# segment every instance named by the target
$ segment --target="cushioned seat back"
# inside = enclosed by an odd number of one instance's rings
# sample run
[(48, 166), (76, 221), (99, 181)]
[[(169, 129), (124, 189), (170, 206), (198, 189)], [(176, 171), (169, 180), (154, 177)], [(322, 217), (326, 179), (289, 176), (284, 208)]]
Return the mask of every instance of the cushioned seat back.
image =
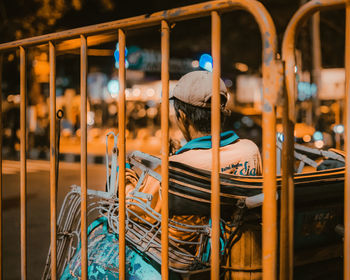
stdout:
[[(169, 162), (169, 208), (170, 214), (179, 215), (189, 215), (210, 216), (211, 185), (211, 173), (208, 171), (199, 169), (177, 162)], [(223, 216), (228, 215), (232, 215), (234, 209), (239, 199), (244, 199), (261, 193), (262, 191), (261, 177), (259, 176), (254, 177), (250, 176), (235, 176), (227, 174), (220, 174), (220, 185), (221, 191), (220, 195), (221, 199), (221, 212)]]

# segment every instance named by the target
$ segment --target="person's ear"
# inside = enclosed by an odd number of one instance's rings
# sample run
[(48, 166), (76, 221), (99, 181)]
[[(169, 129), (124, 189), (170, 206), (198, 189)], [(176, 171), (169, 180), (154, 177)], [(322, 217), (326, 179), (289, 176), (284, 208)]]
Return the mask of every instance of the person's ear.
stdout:
[(185, 113), (180, 109), (178, 110), (179, 116), (179, 120), (184, 123), (188, 123), (186, 122), (188, 121)]
[(177, 118), (178, 126), (182, 133), (184, 137), (187, 141), (190, 141), (191, 139), (189, 131), (189, 121), (186, 115), (183, 111), (179, 109), (177, 113)]

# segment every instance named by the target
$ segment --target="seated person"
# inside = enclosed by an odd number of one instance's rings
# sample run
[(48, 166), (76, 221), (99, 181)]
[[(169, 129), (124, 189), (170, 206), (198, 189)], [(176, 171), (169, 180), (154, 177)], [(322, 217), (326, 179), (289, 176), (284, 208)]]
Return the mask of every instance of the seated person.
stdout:
[[(169, 160), (183, 163), (200, 169), (211, 170), (212, 163), (211, 120), (212, 73), (205, 71), (194, 71), (183, 76), (178, 82), (171, 95), (174, 105), (178, 125), (184, 137), (188, 142), (171, 156)], [(261, 174), (261, 160), (258, 147), (250, 140), (242, 139), (233, 131), (225, 131), (220, 134), (220, 169), (222, 173), (253, 176)], [(106, 220), (95, 226), (96, 230), (91, 226), (89, 241), (89, 279), (105, 279), (105, 272), (109, 270), (108, 279), (118, 279), (118, 260), (117, 256), (119, 251), (117, 238), (112, 238), (113, 242), (108, 240), (108, 255), (113, 255), (116, 261), (108, 265), (96, 262), (100, 259), (104, 259), (103, 256), (95, 257), (95, 261), (90, 258), (98, 248), (90, 247), (90, 241), (99, 230), (99, 235), (103, 234), (103, 227), (106, 227)], [(126, 253), (128, 267), (126, 271), (131, 279), (143, 279), (160, 279), (160, 274), (158, 273), (159, 265), (151, 265), (141, 258), (137, 253), (127, 246)], [(160, 182), (153, 177), (147, 175), (140, 188), (140, 192), (152, 194), (151, 206), (156, 212), (161, 213)], [(126, 196), (132, 200), (131, 192), (135, 189), (138, 179), (137, 172), (130, 168), (126, 168)], [(79, 250), (67, 268), (62, 279), (73, 279), (80, 274), (79, 263)], [(201, 224), (208, 223), (208, 218), (193, 216), (179, 216), (171, 218), (180, 222), (195, 224)], [(221, 113), (221, 124), (224, 120), (224, 111), (228, 96), (224, 82), (220, 79)], [(182, 240), (188, 240), (193, 239), (192, 234), (179, 233), (173, 230), (169, 230), (170, 235)], [(154, 218), (149, 217), (138, 207), (129, 205), (128, 208), (152, 223)], [(101, 238), (98, 243), (91, 241), (98, 247), (101, 253)], [(104, 234), (106, 240), (112, 236), (106, 230)], [(151, 278), (144, 277), (148, 274)], [(114, 275), (110, 272), (115, 270)]]
[[(183, 163), (200, 169), (211, 170), (212, 163), (211, 159), (212, 155), (211, 146), (211, 108), (212, 86), (212, 73), (205, 71), (195, 71), (187, 74), (181, 78), (172, 93), (171, 99), (173, 99), (177, 122), (180, 129), (188, 143), (175, 153), (169, 160)], [(220, 134), (220, 172), (238, 175), (248, 175), (253, 176), (261, 174), (261, 160), (258, 148), (252, 141), (245, 139), (239, 139), (238, 135), (233, 131), (226, 131)], [(228, 96), (224, 82), (220, 79), (221, 113), (221, 123), (224, 123), (224, 111)]]
[[(185, 75), (179, 80), (172, 93), (170, 99), (173, 100), (177, 123), (184, 137), (188, 142), (171, 156), (169, 157), (169, 161), (180, 162), (193, 167), (210, 171), (212, 167), (211, 120), (212, 75), (212, 72), (202, 71), (194, 71)], [(246, 139), (241, 139), (233, 130), (222, 132), (220, 136), (220, 172), (236, 175), (251, 176), (261, 175), (261, 159), (259, 150), (255, 143)], [(151, 205), (154, 210), (161, 213), (161, 200), (159, 194), (160, 186), (160, 182), (148, 175), (140, 189), (141, 192), (148, 193), (152, 195)], [(225, 108), (228, 96), (226, 86), (220, 78), (221, 114), (221, 124), (224, 124)], [(137, 176), (132, 176), (129, 168), (127, 174), (127, 181), (126, 194), (133, 190), (137, 181)]]

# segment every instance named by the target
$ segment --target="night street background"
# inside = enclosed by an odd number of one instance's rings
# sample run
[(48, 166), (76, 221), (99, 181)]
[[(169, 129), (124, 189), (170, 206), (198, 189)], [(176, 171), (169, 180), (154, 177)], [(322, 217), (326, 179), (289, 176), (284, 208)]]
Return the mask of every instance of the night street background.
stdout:
[[(28, 280), (40, 279), (44, 268), (50, 241), (49, 144), (49, 69), (48, 44), (28, 48), (27, 75), (28, 102), (27, 110), (28, 134), (27, 217)], [(0, 0), (0, 44), (31, 37), (141, 15), (203, 2), (199, 0), (139, 0), (133, 1), (91, 0)], [(222, 15), (221, 42), (221, 75), (230, 95), (232, 113), (223, 127), (239, 131), (239, 136), (254, 141), (261, 151), (261, 83), (261, 36), (258, 26), (251, 15), (243, 11), (233, 11)], [(151, 67), (144, 62), (126, 71), (126, 151), (140, 150), (153, 155), (160, 155), (161, 136), (160, 123), (161, 90), (160, 71), (160, 26), (126, 31), (126, 46), (129, 50), (130, 66), (132, 54), (142, 54), (149, 58)], [(4, 280), (20, 280), (20, 205), (19, 130), (20, 100), (19, 49), (4, 53), (0, 58), (0, 91), (2, 100), (3, 134), (3, 266)], [(89, 46), (89, 50), (102, 55), (88, 55), (88, 171), (88, 188), (104, 190), (106, 179), (104, 160), (106, 133), (110, 131), (118, 132), (118, 97), (119, 92), (117, 30), (95, 38), (97, 43)], [(307, 147), (321, 149), (336, 148), (343, 149), (344, 140), (343, 99), (344, 92), (335, 97), (333, 91), (343, 80), (336, 80), (325, 98), (316, 102), (320, 83), (315, 74), (311, 21), (307, 21), (301, 27), (296, 46), (297, 59), (295, 71), (302, 86), (297, 88), (295, 142)], [(80, 39), (66, 43), (54, 42), (58, 46), (56, 83), (57, 109), (62, 109), (65, 115), (60, 125), (61, 157), (58, 186), (58, 214), (63, 199), (72, 184), (80, 185), (80, 51)], [(170, 69), (170, 90), (184, 73), (198, 69), (210, 71), (199, 65), (200, 58), (211, 53), (211, 21), (209, 17), (175, 23), (171, 25), (170, 40), (170, 60), (179, 62), (179, 69)], [(344, 70), (345, 14), (343, 9), (320, 12), (320, 31), (321, 53), (319, 60), (322, 70), (336, 70), (335, 74), (341, 76)], [(279, 54), (286, 26), (293, 15), (307, 0), (261, 0), (271, 16), (276, 26)], [(320, 262), (309, 267), (296, 269), (295, 279), (340, 279), (342, 271), (342, 259), (338, 258), (325, 263)], [(174, 123), (174, 112), (170, 105), (170, 136), (185, 143), (184, 138)], [(277, 110), (277, 136), (283, 138), (281, 115), (282, 110)], [(240, 98), (249, 96), (246, 101), (239, 100), (238, 80), (246, 77), (248, 82), (243, 84)], [(180, 68), (184, 65), (190, 65), (185, 69)]]
[[(50, 230), (49, 226), (50, 222), (49, 187), (49, 165), (47, 161), (28, 161), (27, 208), (27, 225), (28, 275), (28, 279), (40, 279), (44, 268), (49, 248), (50, 238)], [(20, 223), (19, 176), (19, 162), (15, 161), (5, 161), (3, 164), (3, 225), (4, 232), (3, 240), (4, 272), (4, 279), (13, 280), (20, 279)], [(60, 163), (60, 172), (58, 198), (58, 213), (64, 197), (69, 190), (69, 187), (74, 184), (79, 185), (80, 177), (80, 164), (76, 163)], [(88, 164), (88, 188), (102, 190), (104, 190), (106, 173), (104, 165)]]

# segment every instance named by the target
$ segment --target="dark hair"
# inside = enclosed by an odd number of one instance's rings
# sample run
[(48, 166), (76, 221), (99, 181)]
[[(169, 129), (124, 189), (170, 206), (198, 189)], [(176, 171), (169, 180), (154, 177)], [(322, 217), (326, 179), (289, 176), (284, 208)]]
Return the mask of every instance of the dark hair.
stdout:
[[(173, 98), (176, 117), (179, 119), (180, 115), (179, 110), (183, 111), (190, 122), (191, 122), (195, 129), (203, 133), (210, 134), (211, 132), (211, 108), (201, 107), (196, 106), (183, 102), (177, 98)], [(225, 119), (225, 115), (223, 108), (226, 102), (226, 98), (221, 98), (221, 110), (220, 118), (222, 128)]]

